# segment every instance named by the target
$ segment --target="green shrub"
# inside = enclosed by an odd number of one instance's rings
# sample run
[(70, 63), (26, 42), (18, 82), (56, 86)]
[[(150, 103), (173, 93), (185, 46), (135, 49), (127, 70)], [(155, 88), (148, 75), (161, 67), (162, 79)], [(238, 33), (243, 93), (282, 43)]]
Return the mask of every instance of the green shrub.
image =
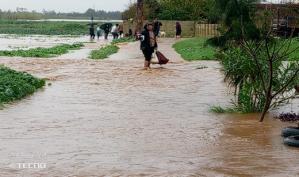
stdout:
[[(274, 108), (284, 103), (287, 103), (290, 99), (294, 98), (294, 88), (299, 81), (298, 72), (298, 60), (293, 61), (290, 51), (293, 50), (286, 47), (286, 42), (283, 42), (279, 39), (272, 39), (259, 42), (253, 41), (249, 41), (246, 43), (246, 47), (232, 45), (220, 55), (226, 80), (236, 91), (236, 97), (233, 110), (244, 113), (259, 112), (265, 111), (265, 105), (268, 104), (269, 108)], [(268, 100), (270, 96), (271, 100), (270, 105)]]
[(27, 73), (23, 72), (18, 72), (10, 69), (6, 67), (0, 65), (0, 104), (6, 103), (24, 98), (24, 97), (33, 93), (38, 89), (44, 86), (46, 81), (42, 79), (38, 79)]

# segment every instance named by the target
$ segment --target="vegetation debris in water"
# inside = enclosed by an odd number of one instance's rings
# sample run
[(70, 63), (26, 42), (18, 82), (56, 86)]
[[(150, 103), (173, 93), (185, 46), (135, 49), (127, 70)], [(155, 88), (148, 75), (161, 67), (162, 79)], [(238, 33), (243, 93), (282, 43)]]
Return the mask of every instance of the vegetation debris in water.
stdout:
[(0, 104), (7, 103), (24, 98), (28, 95), (33, 94), (37, 89), (42, 88), (45, 84), (45, 80), (36, 78), (33, 76), (25, 72), (19, 72), (0, 65)]
[(114, 45), (108, 45), (106, 46), (101, 48), (97, 50), (93, 50), (90, 55), (90, 58), (93, 59), (103, 59), (107, 58), (111, 55), (118, 52), (119, 49), (120, 48)]
[(49, 48), (37, 48), (26, 50), (14, 50), (10, 51), (4, 50), (5, 51), (0, 51), (0, 56), (7, 56), (12, 57), (16, 56), (25, 57), (31, 57), (44, 58), (48, 58), (57, 56), (68, 53), (70, 49), (71, 50), (75, 50), (79, 49), (84, 46), (82, 43), (76, 43), (71, 45), (69, 44), (63, 44), (59, 45)]

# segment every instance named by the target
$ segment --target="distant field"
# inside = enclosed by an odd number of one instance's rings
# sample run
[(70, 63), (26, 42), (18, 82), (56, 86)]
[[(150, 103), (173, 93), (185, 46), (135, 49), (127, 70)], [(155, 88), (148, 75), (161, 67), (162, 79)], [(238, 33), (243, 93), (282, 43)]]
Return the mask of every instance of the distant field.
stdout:
[(0, 20), (0, 34), (11, 34), (36, 35), (84, 35), (89, 34), (89, 31), (88, 22), (66, 22), (40, 21), (16, 21), (4, 20)]

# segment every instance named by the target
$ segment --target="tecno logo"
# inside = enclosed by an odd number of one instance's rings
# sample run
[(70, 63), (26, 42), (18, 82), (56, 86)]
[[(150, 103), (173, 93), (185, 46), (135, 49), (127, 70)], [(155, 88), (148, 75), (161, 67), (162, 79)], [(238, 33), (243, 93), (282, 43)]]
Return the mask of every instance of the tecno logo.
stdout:
[(46, 163), (17, 163), (17, 167), (20, 169), (45, 169), (46, 167)]

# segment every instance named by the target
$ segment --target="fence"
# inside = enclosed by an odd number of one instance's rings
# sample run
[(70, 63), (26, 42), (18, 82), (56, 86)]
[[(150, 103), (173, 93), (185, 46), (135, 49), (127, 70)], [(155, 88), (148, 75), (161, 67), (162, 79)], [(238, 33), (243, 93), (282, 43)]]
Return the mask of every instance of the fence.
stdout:
[[(194, 21), (179, 21), (182, 27), (182, 37), (211, 37), (219, 35), (218, 29), (219, 25), (217, 24), (206, 24), (198, 23)], [(161, 31), (165, 32), (167, 37), (174, 37), (175, 35), (175, 27), (176, 21), (170, 21), (162, 20), (160, 21), (163, 25), (161, 27)], [(125, 34), (126, 33), (128, 33), (129, 29), (132, 29), (134, 33), (134, 31), (136, 24), (135, 22), (126, 21), (125, 20), (123, 25)]]
[(217, 24), (196, 24), (195, 36), (200, 37), (210, 37), (219, 36), (220, 34), (218, 30), (219, 25)]

